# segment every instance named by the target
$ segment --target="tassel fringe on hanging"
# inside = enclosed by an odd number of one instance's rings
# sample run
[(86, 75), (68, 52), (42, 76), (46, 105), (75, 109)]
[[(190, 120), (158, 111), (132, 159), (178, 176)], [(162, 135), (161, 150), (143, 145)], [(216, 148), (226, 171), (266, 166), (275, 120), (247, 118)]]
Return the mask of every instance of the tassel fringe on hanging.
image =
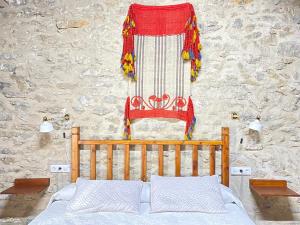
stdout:
[(131, 14), (131, 10), (129, 10), (129, 12), (124, 22), (123, 27), (122, 35), (123, 37), (123, 51), (121, 59), (121, 67), (123, 71), (124, 76), (134, 81), (136, 80), (135, 68), (134, 63), (136, 59), (135, 57), (134, 50), (134, 35), (135, 23), (133, 19)]
[(192, 11), (192, 16), (187, 22), (185, 28), (185, 39), (184, 46), (182, 52), (182, 58), (185, 60), (191, 60), (191, 81), (193, 82), (197, 79), (199, 71), (201, 67), (201, 52), (200, 54), (201, 48), (199, 31), (197, 25), (197, 20), (194, 11)]

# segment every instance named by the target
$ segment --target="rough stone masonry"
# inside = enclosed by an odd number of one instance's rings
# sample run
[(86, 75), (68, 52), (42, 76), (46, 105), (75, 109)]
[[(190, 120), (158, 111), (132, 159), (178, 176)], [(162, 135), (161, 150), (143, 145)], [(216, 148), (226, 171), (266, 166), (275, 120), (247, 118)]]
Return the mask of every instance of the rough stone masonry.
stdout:
[[(51, 186), (45, 194), (26, 196), (0, 195), (0, 217), (18, 217), (31, 218), (44, 208), (51, 194), (69, 182), (69, 174), (53, 174), (49, 172), (49, 164), (70, 163), (70, 127), (80, 125), (83, 138), (122, 138), (123, 124), (123, 110), (127, 87), (127, 82), (120, 72), (120, 57), (122, 46), (121, 27), (131, 1), (111, 0), (92, 1), (68, 0), (0, 0), (0, 191), (10, 186), (15, 178), (30, 177), (51, 177)], [(198, 80), (193, 84), (192, 91), (197, 121), (193, 139), (219, 138), (221, 126), (230, 126), (231, 166), (251, 166), (253, 178), (280, 178), (288, 180), (289, 186), (300, 192), (300, 42), (300, 0), (191, 0), (197, 14), (203, 48), (203, 66)], [(244, 204), (251, 217), (256, 221), (275, 221), (279, 220), (294, 221), (300, 220), (300, 204), (297, 198), (278, 198), (264, 199), (254, 198), (248, 187), (248, 177), (231, 177), (231, 187)], [(184, 123), (157, 119), (140, 121), (134, 124), (133, 133), (134, 138), (145, 138), (182, 139)], [(257, 115), (261, 115), (261, 121), (264, 127), (258, 144), (252, 142), (247, 126)], [(39, 133), (39, 126), (44, 115), (53, 118), (55, 130), (46, 136)], [(123, 156), (121, 146), (114, 156), (114, 176), (121, 179), (123, 168)], [(97, 154), (99, 179), (105, 177), (105, 151), (101, 151)], [(139, 152), (137, 148), (131, 160), (133, 178), (139, 178)], [(189, 175), (191, 170), (191, 162), (188, 149), (182, 157), (182, 166), (185, 175)], [(156, 165), (157, 159), (155, 152), (149, 154), (149, 174), (157, 171)], [(167, 159), (166, 170), (173, 175), (173, 151), (164, 155)], [(137, 1), (146, 4), (170, 4), (183, 2), (167, 0)], [(204, 150), (200, 155), (204, 161), (199, 165), (201, 173), (207, 172), (207, 156)], [(88, 154), (83, 153), (83, 176), (88, 176)], [(231, 120), (230, 116), (231, 112), (237, 112), (240, 116), (240, 120)], [(65, 112), (70, 113), (71, 119), (68, 123), (62, 119)], [(5, 219), (4, 223), (11, 223), (14, 219)], [(62, 138), (65, 131), (67, 138)], [(241, 137), (245, 141), (240, 144)]]

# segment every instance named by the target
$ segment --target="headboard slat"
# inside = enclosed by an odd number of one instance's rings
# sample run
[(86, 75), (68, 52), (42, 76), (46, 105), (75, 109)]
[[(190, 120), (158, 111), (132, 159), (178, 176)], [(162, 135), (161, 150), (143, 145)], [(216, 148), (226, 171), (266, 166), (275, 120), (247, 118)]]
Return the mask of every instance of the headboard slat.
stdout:
[(91, 180), (95, 180), (96, 178), (96, 145), (91, 145), (90, 158), (90, 178)]
[(197, 145), (193, 145), (192, 160), (192, 175), (194, 176), (198, 176), (198, 147)]
[(175, 148), (175, 176), (181, 176), (181, 150), (180, 145), (177, 144)]
[(159, 176), (163, 176), (164, 174), (164, 165), (163, 154), (164, 156), (163, 149), (163, 145), (158, 145), (158, 156), (159, 154), (158, 161), (158, 174)]
[(113, 146), (112, 144), (108, 144), (107, 147), (108, 148), (107, 153), (107, 180), (112, 180), (113, 178)]
[(147, 146), (148, 145), (144, 144), (142, 146), (142, 155), (141, 170), (141, 180), (143, 181), (147, 181)]
[(125, 144), (124, 160), (125, 163), (124, 164), (125, 168), (124, 166), (124, 180), (129, 180), (130, 178), (130, 146), (129, 144)]

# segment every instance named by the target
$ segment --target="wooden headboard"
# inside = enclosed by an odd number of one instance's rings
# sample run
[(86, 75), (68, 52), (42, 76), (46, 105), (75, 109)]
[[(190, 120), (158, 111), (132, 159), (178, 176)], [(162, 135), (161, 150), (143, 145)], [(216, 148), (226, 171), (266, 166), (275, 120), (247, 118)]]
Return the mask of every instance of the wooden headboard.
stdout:
[(209, 159), (210, 175), (214, 175), (216, 168), (216, 157), (215, 150), (221, 150), (221, 183), (224, 185), (229, 186), (229, 127), (223, 127), (221, 131), (221, 140), (192, 140), (188, 141), (178, 140), (80, 140), (80, 127), (72, 127), (72, 160), (71, 181), (75, 182), (80, 175), (80, 145), (90, 145), (90, 179), (96, 179), (96, 145), (107, 145), (107, 179), (113, 179), (113, 145), (124, 145), (124, 179), (126, 180), (130, 179), (130, 145), (142, 145), (141, 164), (141, 180), (146, 181), (147, 179), (147, 145), (158, 145), (158, 175), (163, 176), (164, 174), (164, 161), (163, 157), (164, 145), (175, 145), (175, 176), (181, 176), (181, 146), (185, 145), (189, 145), (193, 146), (192, 151), (192, 176), (198, 176), (198, 146), (209, 146), (210, 155)]

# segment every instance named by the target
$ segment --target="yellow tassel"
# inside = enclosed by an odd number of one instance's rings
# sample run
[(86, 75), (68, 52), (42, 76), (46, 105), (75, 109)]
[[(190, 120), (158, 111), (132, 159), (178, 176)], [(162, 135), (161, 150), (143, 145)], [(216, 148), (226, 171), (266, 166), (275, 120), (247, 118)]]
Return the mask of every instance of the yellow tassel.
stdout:
[(201, 62), (198, 58), (197, 60), (196, 58), (195, 63), (197, 69), (201, 68)]
[(125, 60), (129, 61), (130, 65), (131, 64), (133, 63), (133, 59), (131, 54), (129, 53), (127, 53), (125, 57)]
[(123, 69), (126, 70), (128, 70), (129, 65), (127, 64), (129, 63), (124, 63), (123, 65)]
[(200, 51), (202, 48), (202, 46), (199, 42), (198, 44), (198, 50)]
[(130, 23), (129, 22), (130, 19), (128, 15), (126, 18), (126, 23)]
[(192, 42), (195, 43), (197, 35), (197, 32), (194, 30)]
[(130, 124), (130, 120), (128, 118), (126, 124), (128, 127)]
[(131, 72), (133, 71), (133, 67), (132, 64), (129, 64), (128, 67), (128, 71)]
[(126, 53), (124, 59), (127, 61), (129, 61), (129, 53)]
[(196, 73), (192, 68), (191, 70), (191, 75), (192, 77), (196, 77)]
[(126, 63), (124, 63), (123, 66), (124, 75), (127, 75), (129, 72), (129, 65)]
[(128, 53), (126, 53), (124, 57), (125, 61), (127, 61), (131, 64), (133, 64), (133, 59), (132, 54)]
[(189, 53), (187, 51), (183, 51), (182, 54), (182, 58), (185, 60), (189, 60), (190, 56), (189, 58)]
[(128, 36), (128, 29), (124, 29), (123, 32), (123, 36)]
[(132, 19), (131, 24), (132, 25), (130, 26), (135, 27), (135, 23)]
[(129, 54), (129, 60), (131, 64), (133, 63), (133, 59), (132, 54)]

